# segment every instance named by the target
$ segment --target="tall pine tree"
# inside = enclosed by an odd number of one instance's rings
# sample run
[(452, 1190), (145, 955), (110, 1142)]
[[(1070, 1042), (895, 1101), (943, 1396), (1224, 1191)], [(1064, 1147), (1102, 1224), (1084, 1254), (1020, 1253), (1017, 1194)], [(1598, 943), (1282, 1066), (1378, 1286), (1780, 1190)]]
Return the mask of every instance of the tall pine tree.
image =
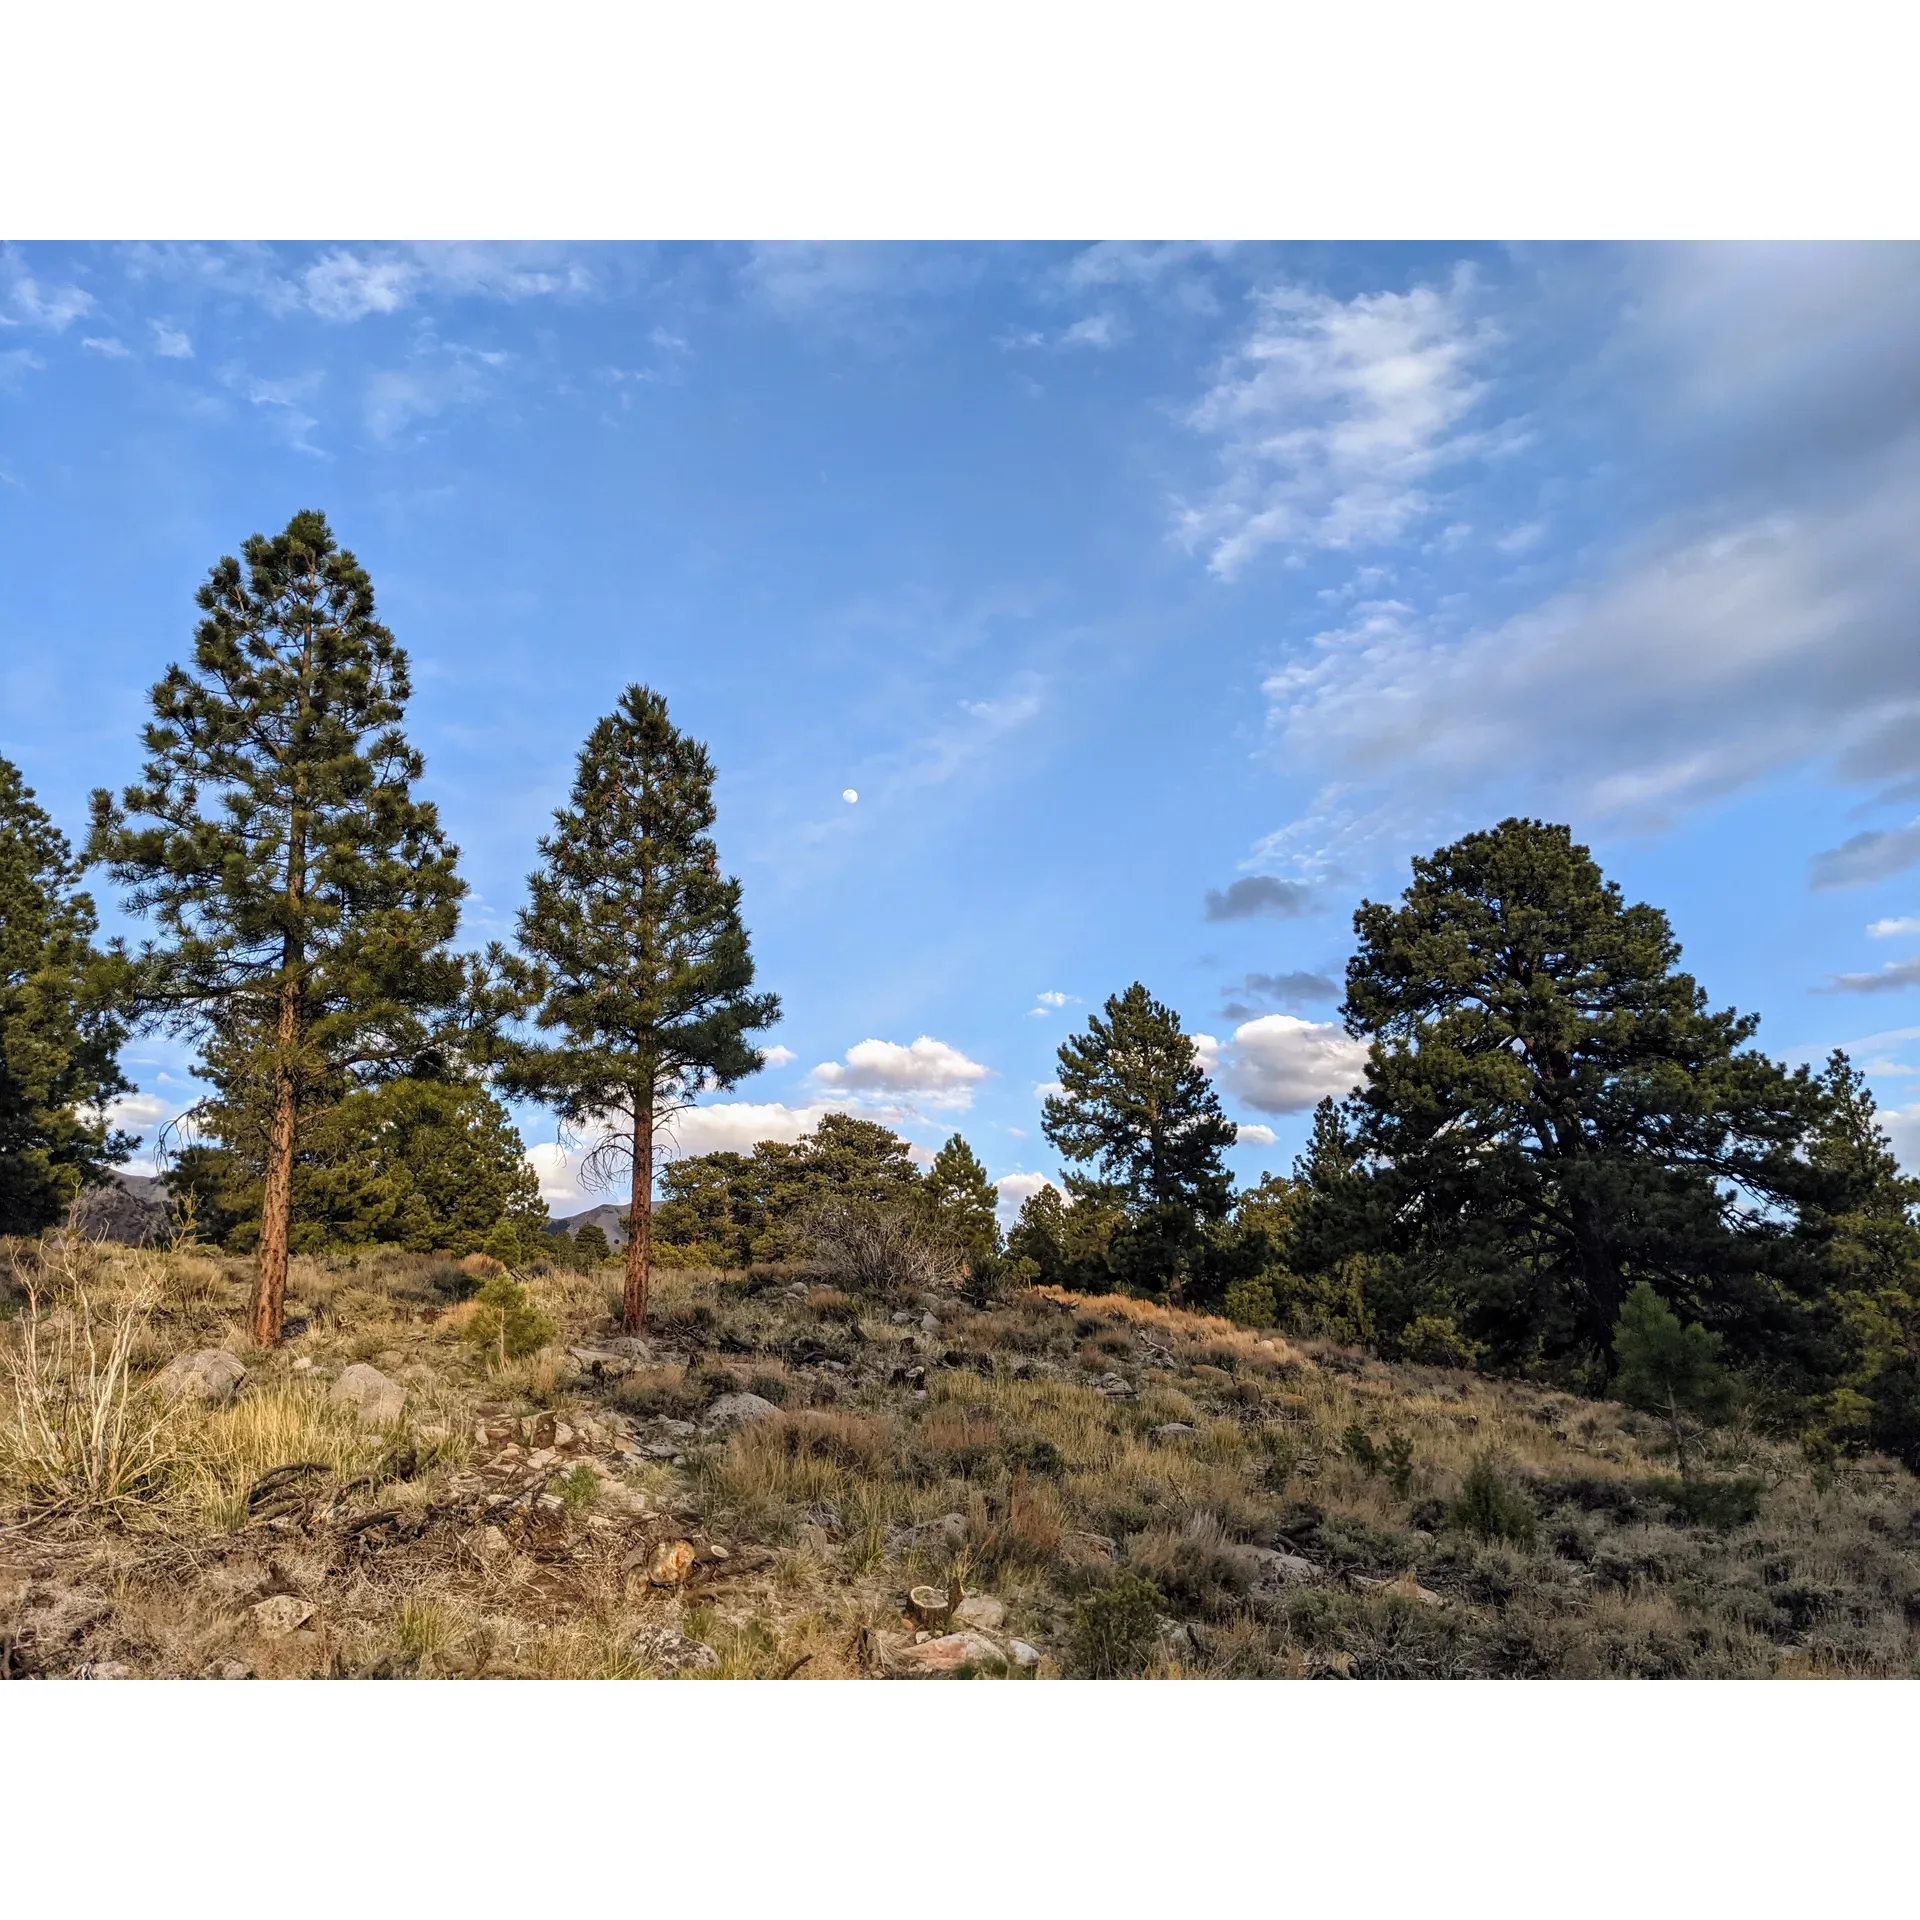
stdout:
[(241, 560), (222, 558), (200, 590), (192, 666), (174, 665), (152, 691), (143, 778), (115, 802), (97, 791), (92, 851), (130, 891), (129, 905), (157, 920), (162, 937), (141, 952), (146, 1014), (219, 1050), (226, 1099), (259, 1098), (269, 1114), (252, 1337), (265, 1346), (282, 1337), (292, 1173), (300, 1130), (342, 1088), (443, 1066), (447, 1021), (463, 997), (463, 965), (450, 951), (464, 888), (432, 805), (415, 797), (424, 764), (400, 728), (410, 689), (405, 652), (376, 617), (371, 580), (317, 512), (300, 512), (278, 536), (249, 538)]
[(502, 1086), (555, 1108), (563, 1124), (597, 1134), (588, 1177), (603, 1181), (624, 1170), (632, 1196), (622, 1320), (630, 1331), (644, 1327), (651, 1260), (653, 1175), (657, 1127), (703, 1089), (728, 1087), (759, 1068), (763, 1058), (744, 1036), (778, 1018), (776, 996), (752, 992), (754, 970), (736, 880), (721, 877), (714, 841), (713, 769), (705, 747), (674, 730), (663, 697), (636, 684), (592, 731), (580, 756), (570, 801), (539, 846), (545, 865), (530, 878), (530, 901), (517, 920), (522, 955), (498, 955), (503, 978), (550, 1043), (522, 1042), (502, 1057)]
[(79, 871), (67, 844), (11, 763), (0, 758), (0, 1235), (37, 1233), (56, 1223), (84, 1185), (105, 1179), (112, 1163), (125, 1158), (131, 1142), (110, 1130), (101, 1110), (115, 1096), (130, 1090), (115, 1062), (126, 1028), (113, 1010), (122, 971), (115, 956), (96, 951), (94, 903), (75, 887)]
[(997, 1216), (998, 1193), (988, 1179), (985, 1168), (962, 1135), (954, 1133), (936, 1155), (919, 1191), (931, 1222), (961, 1249), (972, 1272), (978, 1272), (1000, 1252), (1000, 1234)]
[(1208, 1226), (1224, 1218), (1231, 1203), (1231, 1179), (1219, 1157), (1237, 1136), (1177, 1015), (1136, 982), (1090, 1018), (1086, 1034), (1070, 1037), (1057, 1052), (1061, 1092), (1046, 1099), (1042, 1117), (1045, 1136), (1069, 1161), (1097, 1166), (1101, 1179), (1069, 1174), (1068, 1190), (1085, 1199), (1117, 1199), (1127, 1211), (1128, 1233), (1108, 1253), (1119, 1275), (1181, 1295)]

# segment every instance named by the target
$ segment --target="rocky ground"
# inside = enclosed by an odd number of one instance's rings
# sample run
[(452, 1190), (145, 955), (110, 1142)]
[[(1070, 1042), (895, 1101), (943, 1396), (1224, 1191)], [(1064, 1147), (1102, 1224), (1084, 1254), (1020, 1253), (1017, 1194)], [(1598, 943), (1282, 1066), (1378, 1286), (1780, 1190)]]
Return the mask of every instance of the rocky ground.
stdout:
[[(287, 1346), (262, 1355), (244, 1345), (245, 1267), (216, 1257), (98, 1248), (15, 1251), (8, 1376), (0, 1382), (0, 1668), (10, 1677), (588, 1676), (874, 1678), (1106, 1675), (1320, 1677), (1911, 1674), (1920, 1655), (1920, 1484), (1885, 1460), (1820, 1468), (1747, 1427), (1718, 1436), (1702, 1482), (1677, 1481), (1653, 1426), (1618, 1408), (1441, 1370), (1402, 1368), (1128, 1300), (1035, 1290), (983, 1305), (951, 1293), (876, 1303), (786, 1271), (661, 1276), (647, 1337), (621, 1338), (610, 1319), (618, 1273), (530, 1277), (555, 1337), (518, 1361), (475, 1340), (474, 1271), (418, 1257), (296, 1262)], [(125, 1328), (119, 1478), (72, 1440), (85, 1418), (33, 1422), (57, 1331), (84, 1310), (98, 1337)], [(21, 1371), (30, 1331), (43, 1349), (39, 1374)]]

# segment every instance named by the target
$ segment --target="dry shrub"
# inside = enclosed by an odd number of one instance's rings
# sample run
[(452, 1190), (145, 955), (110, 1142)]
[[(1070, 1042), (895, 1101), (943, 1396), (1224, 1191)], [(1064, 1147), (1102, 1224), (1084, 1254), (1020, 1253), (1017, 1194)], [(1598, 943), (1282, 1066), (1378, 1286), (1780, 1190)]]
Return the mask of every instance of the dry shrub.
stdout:
[(702, 1404), (701, 1390), (690, 1382), (685, 1367), (668, 1365), (638, 1368), (619, 1381), (611, 1397), (618, 1408), (638, 1418), (666, 1417), (690, 1418)]
[(914, 1442), (915, 1453), (932, 1471), (969, 1476), (990, 1461), (997, 1451), (998, 1428), (991, 1414), (983, 1408), (950, 1402), (932, 1405), (919, 1425)]
[(891, 1208), (863, 1202), (842, 1202), (817, 1209), (807, 1222), (807, 1237), (823, 1274), (853, 1292), (884, 1300), (956, 1283), (963, 1263), (955, 1249), (904, 1208)]
[(153, 1293), (144, 1288), (116, 1297), (98, 1297), (85, 1284), (73, 1284), (71, 1262), (61, 1294), (54, 1300), (32, 1284), (27, 1309), (0, 1350), (0, 1379), (8, 1402), (0, 1412), (0, 1475), (21, 1500), (44, 1511), (119, 1512), (151, 1498), (161, 1490), (176, 1452), (173, 1414), (149, 1385), (134, 1378), (133, 1354), (154, 1307)]
[(1156, 1528), (1135, 1536), (1128, 1544), (1129, 1569), (1153, 1583), (1177, 1607), (1205, 1613), (1230, 1612), (1250, 1586), (1253, 1570), (1252, 1556), (1230, 1539), (1220, 1519), (1212, 1513), (1198, 1512), (1190, 1515), (1180, 1529)]
[(887, 1471), (892, 1464), (894, 1444), (892, 1429), (883, 1422), (849, 1411), (817, 1409), (782, 1414), (757, 1424), (752, 1431), (757, 1442), (783, 1451), (790, 1460), (808, 1457), (830, 1460), (853, 1471), (874, 1475)]

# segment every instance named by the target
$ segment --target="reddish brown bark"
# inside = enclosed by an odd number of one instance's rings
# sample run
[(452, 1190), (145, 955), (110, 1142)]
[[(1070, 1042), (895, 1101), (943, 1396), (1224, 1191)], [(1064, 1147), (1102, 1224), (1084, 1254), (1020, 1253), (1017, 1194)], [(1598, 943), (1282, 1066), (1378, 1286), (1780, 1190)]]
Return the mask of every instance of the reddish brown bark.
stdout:
[(292, 1056), (298, 1036), (297, 988), (289, 981), (281, 990), (276, 1036), (275, 1094), (263, 1196), (259, 1260), (251, 1316), (253, 1342), (262, 1347), (278, 1346), (282, 1337), (287, 1276), (291, 1184), (294, 1148), (296, 1093)]
[(650, 1103), (643, 1103), (635, 1119), (630, 1212), (623, 1298), (622, 1328), (630, 1334), (645, 1331), (651, 1259), (652, 1215), (652, 1148), (653, 1116)]

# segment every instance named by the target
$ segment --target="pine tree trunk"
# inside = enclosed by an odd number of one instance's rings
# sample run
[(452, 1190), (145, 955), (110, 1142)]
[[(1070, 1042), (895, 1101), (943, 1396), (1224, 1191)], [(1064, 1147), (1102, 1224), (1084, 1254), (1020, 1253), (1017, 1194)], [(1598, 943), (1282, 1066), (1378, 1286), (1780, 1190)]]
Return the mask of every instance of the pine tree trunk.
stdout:
[(626, 1333), (644, 1332), (650, 1275), (652, 1220), (652, 1150), (653, 1116), (650, 1098), (641, 1102), (635, 1115), (629, 1231), (626, 1258), (622, 1324)]
[(282, 1338), (287, 1273), (291, 1187), (295, 1129), (295, 1081), (291, 1055), (297, 1036), (296, 988), (290, 983), (282, 986), (276, 1036), (275, 1092), (263, 1196), (259, 1264), (252, 1309), (251, 1329), (253, 1341), (261, 1347), (276, 1347)]

